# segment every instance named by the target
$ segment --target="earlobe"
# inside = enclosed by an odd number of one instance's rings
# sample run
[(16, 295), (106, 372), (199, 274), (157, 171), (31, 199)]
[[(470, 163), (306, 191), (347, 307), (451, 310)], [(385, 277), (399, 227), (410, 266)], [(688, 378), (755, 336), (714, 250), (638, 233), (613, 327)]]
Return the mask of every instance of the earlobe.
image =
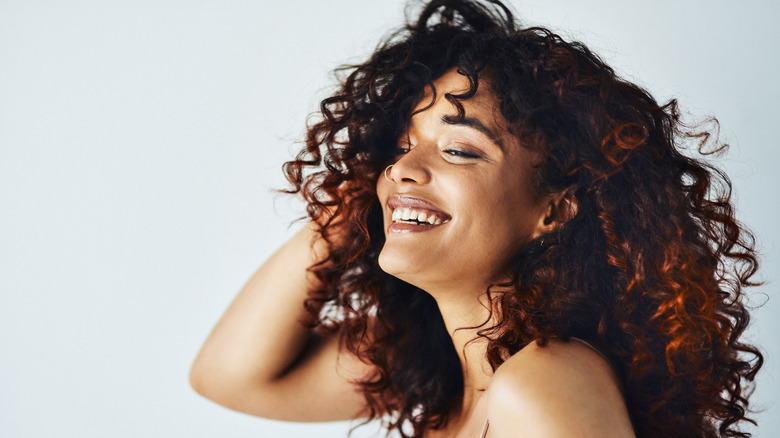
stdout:
[(555, 221), (556, 213), (556, 208), (555, 203), (551, 201), (548, 206), (545, 216), (543, 220), (543, 225), (548, 229)]

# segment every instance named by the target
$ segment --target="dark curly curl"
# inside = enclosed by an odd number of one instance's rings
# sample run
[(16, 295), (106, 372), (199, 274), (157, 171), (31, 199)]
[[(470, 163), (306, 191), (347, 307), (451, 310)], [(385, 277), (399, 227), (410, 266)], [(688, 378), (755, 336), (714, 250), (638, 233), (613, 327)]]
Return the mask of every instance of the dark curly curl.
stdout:
[(581, 337), (597, 346), (612, 363), (619, 376), (637, 436), (748, 437), (737, 428), (746, 418), (748, 389), (764, 360), (758, 349), (739, 340), (750, 320), (742, 296), (758, 266), (752, 235), (734, 218), (729, 177), (702, 158), (694, 159), (683, 153), (692, 148), (705, 155), (713, 140), (705, 130), (691, 128), (682, 123), (675, 100), (660, 106), (645, 90), (618, 77), (613, 70), (581, 43), (569, 42), (543, 28), (519, 28), (509, 10), (498, 1), (435, 0), (425, 5), (418, 19), (383, 42), (367, 62), (340, 70), (346, 73), (339, 91), (321, 103), (321, 118), (310, 126), (304, 149), (284, 167), (287, 178), (308, 203), (307, 211), (331, 246), (327, 260), (310, 268), (323, 282), (306, 302), (314, 325), (339, 332), (344, 346), (377, 369), (373, 377), (360, 383), (373, 418), (382, 418), (403, 436), (421, 436), (427, 430), (443, 427), (462, 399), (463, 379), (458, 358), (433, 298), (417, 288), (382, 272), (376, 260), (384, 242), (383, 221), (375, 187), (382, 168), (393, 160), (399, 138), (425, 88), (453, 66), (470, 79), (472, 91), (453, 100), (469, 98), (481, 83), (495, 93), (510, 132), (545, 158), (538, 170), (536, 188), (546, 193), (568, 190), (576, 201), (577, 213), (554, 232), (532, 241), (516, 255), (511, 292), (489, 292), (501, 321), (495, 327), (482, 327), (480, 335), (489, 339), (488, 358), (493, 368), (535, 339), (543, 345), (551, 338)]

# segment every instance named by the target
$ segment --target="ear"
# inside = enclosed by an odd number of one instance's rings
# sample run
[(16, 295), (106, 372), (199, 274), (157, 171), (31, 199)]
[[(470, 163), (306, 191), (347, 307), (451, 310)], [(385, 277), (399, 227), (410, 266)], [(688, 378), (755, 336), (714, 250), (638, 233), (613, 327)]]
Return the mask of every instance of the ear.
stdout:
[(578, 206), (573, 188), (568, 188), (562, 191), (548, 195), (545, 200), (549, 204), (543, 219), (543, 226), (544, 232), (548, 232), (552, 231), (571, 219), (577, 214)]

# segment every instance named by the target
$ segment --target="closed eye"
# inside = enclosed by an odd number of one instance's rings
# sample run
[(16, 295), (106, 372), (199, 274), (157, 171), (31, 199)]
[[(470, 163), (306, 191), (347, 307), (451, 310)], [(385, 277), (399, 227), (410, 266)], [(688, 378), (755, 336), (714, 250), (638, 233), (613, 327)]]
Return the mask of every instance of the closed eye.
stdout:
[(469, 159), (477, 159), (482, 158), (482, 156), (470, 152), (462, 151), (464, 150), (452, 149), (448, 149), (444, 151), (446, 154), (460, 158)]

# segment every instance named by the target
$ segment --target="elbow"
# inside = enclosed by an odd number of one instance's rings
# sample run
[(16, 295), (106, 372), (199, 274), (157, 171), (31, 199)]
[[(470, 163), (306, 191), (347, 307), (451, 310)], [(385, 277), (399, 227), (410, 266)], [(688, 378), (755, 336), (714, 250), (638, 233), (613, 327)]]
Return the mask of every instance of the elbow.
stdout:
[(189, 373), (189, 383), (192, 389), (199, 395), (209, 400), (218, 404), (234, 410), (240, 410), (237, 405), (236, 399), (239, 394), (235, 390), (231, 390), (232, 386), (232, 382), (228, 381), (219, 370), (210, 369), (197, 361), (192, 366)]
[(231, 405), (230, 398), (236, 394), (235, 388), (245, 387), (248, 385), (242, 385), (236, 382), (236, 375), (235, 370), (231, 370), (225, 369), (224, 364), (212, 361), (201, 355), (193, 362), (189, 372), (189, 383), (191, 387), (197, 394), (217, 403), (223, 405)]
[(203, 364), (197, 358), (192, 365), (189, 372), (189, 383), (192, 389), (198, 394), (206, 398), (212, 399), (209, 396), (210, 391), (209, 378), (209, 373), (204, 368)]
[(267, 387), (258, 383), (247, 375), (235, 369), (228, 369), (218, 364), (208, 363), (196, 359), (189, 372), (189, 384), (197, 394), (213, 402), (229, 409), (261, 417), (268, 417), (263, 408), (267, 403)]

